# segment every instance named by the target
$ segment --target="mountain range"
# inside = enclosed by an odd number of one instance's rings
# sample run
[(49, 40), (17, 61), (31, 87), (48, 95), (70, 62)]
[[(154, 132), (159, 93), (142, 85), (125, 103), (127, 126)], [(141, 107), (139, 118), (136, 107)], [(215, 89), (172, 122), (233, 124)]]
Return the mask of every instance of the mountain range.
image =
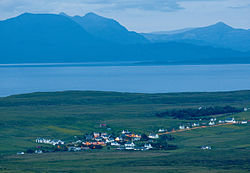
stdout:
[(226, 24), (222, 22), (219, 22), (215, 24), (210, 26), (197, 28), (188, 28), (186, 29), (169, 32), (164, 32), (148, 33), (142, 34), (143, 36), (152, 42), (170, 42), (172, 41), (189, 43), (197, 45), (204, 45), (216, 47), (221, 47), (228, 48), (241, 51), (250, 51), (250, 30), (242, 29), (237, 29), (233, 28)]
[[(0, 63), (4, 64), (11, 63), (43, 63), (86, 62), (128, 61), (135, 61), (155, 63), (193, 64), (196, 63), (250, 63), (248, 48), (249, 40), (245, 32), (250, 32), (249, 30), (237, 30), (220, 23), (209, 27), (189, 29), (169, 34), (149, 33), (151, 34), (140, 34), (135, 32), (129, 31), (118, 22), (112, 19), (106, 18), (93, 13), (89, 13), (84, 16), (69, 16), (63, 13), (59, 14), (37, 14), (25, 13), (19, 16), (2, 21), (0, 21)], [(236, 42), (240, 42), (242, 36), (242, 41), (246, 46), (243, 48), (239, 46), (235, 48), (224, 45), (231, 43), (236, 46)], [(233, 40), (228, 41), (229, 37)], [(235, 39), (236, 35), (239, 39)]]

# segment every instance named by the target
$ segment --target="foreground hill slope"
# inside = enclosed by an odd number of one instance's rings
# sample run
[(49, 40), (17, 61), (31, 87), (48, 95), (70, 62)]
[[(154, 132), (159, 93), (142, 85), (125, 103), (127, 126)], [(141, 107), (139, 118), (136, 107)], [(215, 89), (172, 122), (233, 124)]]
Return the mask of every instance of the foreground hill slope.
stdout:
[[(88, 133), (101, 131), (103, 132), (107, 129), (101, 129), (99, 123), (105, 123), (112, 129), (112, 133), (120, 133), (124, 128), (138, 133), (149, 133), (157, 131), (160, 127), (169, 129), (174, 128), (183, 123), (190, 123), (193, 121), (175, 119), (168, 117), (158, 117), (153, 114), (156, 112), (163, 111), (168, 109), (197, 108), (201, 106), (218, 106), (229, 105), (239, 107), (250, 107), (250, 91), (221, 92), (207, 93), (181, 93), (159, 94), (144, 94), (109, 92), (94, 92), (69, 91), (67, 92), (35, 93), (5, 97), (0, 99), (0, 172), (46, 172), (126, 172), (160, 172), (192, 172), (196, 171), (201, 172), (248, 172), (250, 163), (249, 125), (232, 125), (199, 129), (172, 134), (175, 140), (168, 142), (178, 146), (178, 150), (136, 152), (105, 150), (96, 150), (80, 152), (46, 153), (40, 155), (32, 154), (26, 154), (21, 156), (14, 155), (18, 151), (22, 151), (28, 148), (37, 146), (34, 141), (38, 137), (44, 137), (67, 140), (72, 140), (74, 136), (80, 136), (84, 133)], [(249, 111), (240, 113), (233, 115), (237, 119), (242, 119), (249, 120), (250, 116)], [(212, 150), (204, 151), (199, 148), (203, 145), (207, 145), (212, 146)], [(222, 118), (231, 117), (230, 115), (220, 115), (216, 118)]]

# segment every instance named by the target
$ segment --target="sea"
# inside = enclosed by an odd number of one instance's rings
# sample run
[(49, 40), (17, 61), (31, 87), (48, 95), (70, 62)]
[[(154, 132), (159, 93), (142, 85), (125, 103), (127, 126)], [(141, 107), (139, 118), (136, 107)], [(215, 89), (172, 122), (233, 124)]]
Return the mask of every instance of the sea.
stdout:
[(0, 64), (0, 97), (35, 92), (50, 92), (57, 91), (80, 90), (129, 92), (136, 93), (155, 93), (190, 92), (209, 92), (222, 91), (245, 90), (250, 89), (250, 64), (231, 64), (209, 65), (148, 65), (144, 66), (126, 65), (93, 65), (91, 66), (84, 64), (28, 64), (20, 65), (16, 64), (6, 65)]

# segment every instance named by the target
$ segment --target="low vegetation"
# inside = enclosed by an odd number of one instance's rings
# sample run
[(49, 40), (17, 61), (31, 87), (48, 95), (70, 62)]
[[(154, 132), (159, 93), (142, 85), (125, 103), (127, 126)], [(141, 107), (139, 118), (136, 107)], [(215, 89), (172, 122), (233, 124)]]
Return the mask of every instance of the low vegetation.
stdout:
[[(196, 129), (173, 133), (152, 142), (152, 145), (159, 148), (169, 146), (168, 150), (130, 151), (111, 150), (107, 146), (101, 150), (90, 150), (78, 152), (55, 152), (49, 153), (16, 155), (17, 152), (24, 151), (28, 149), (34, 150), (38, 145), (35, 140), (40, 137), (51, 139), (60, 139), (66, 142), (75, 140), (75, 136), (80, 137), (84, 134), (90, 134), (94, 132), (106, 132), (109, 127), (109, 133), (116, 135), (120, 133), (123, 129), (127, 129), (141, 135), (142, 141), (147, 140), (147, 136), (152, 132), (156, 132), (160, 129), (172, 129), (177, 127), (181, 124), (191, 124), (197, 121), (186, 118), (179, 119), (172, 116), (165, 116), (161, 117), (155, 116), (156, 113), (163, 112), (167, 110), (182, 110), (193, 109), (198, 110), (199, 107), (213, 108), (218, 107), (222, 108), (229, 106), (236, 109), (241, 108), (250, 108), (250, 91), (221, 92), (207, 93), (181, 93), (159, 94), (142, 94), (107, 92), (90, 92), (71, 91), (67, 92), (35, 93), (0, 98), (0, 172), (119, 172), (204, 172), (248, 172), (250, 169), (250, 128), (249, 123), (245, 124), (236, 124)], [(219, 115), (210, 115), (218, 118), (223, 115), (223, 119), (233, 117), (237, 120), (250, 120), (250, 115), (249, 111), (239, 112), (234, 111), (229, 114), (221, 111)], [(211, 146), (211, 150), (201, 150), (201, 146)], [(44, 149), (49, 150), (50, 146), (44, 145)], [(100, 124), (106, 124), (106, 127), (101, 127)], [(202, 117), (211, 117), (209, 115)]]
[(202, 117), (207, 117), (205, 118), (209, 119), (211, 115), (216, 115), (230, 113), (232, 114), (235, 113), (243, 112), (244, 109), (242, 108), (238, 108), (230, 106), (218, 107), (220, 106), (216, 106), (214, 107), (201, 107), (194, 109), (195, 108), (181, 109), (176, 109), (165, 111), (160, 113), (156, 113), (156, 116), (160, 117), (164, 117), (166, 116), (182, 119), (196, 120)]

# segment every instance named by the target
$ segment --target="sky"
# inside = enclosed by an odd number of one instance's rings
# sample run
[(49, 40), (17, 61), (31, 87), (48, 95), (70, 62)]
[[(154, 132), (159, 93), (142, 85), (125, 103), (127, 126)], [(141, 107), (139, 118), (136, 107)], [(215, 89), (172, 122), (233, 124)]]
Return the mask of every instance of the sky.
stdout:
[(142, 32), (165, 31), (185, 28), (194, 27), (207, 26), (222, 21), (233, 27), (238, 28), (250, 29), (250, 0), (0, 0), (0, 20), (2, 20), (20, 15), (25, 12), (36, 13), (57, 13), (64, 12), (69, 15), (78, 15), (82, 16), (89, 12), (94, 12), (103, 16), (115, 19), (130, 30), (138, 32)]

